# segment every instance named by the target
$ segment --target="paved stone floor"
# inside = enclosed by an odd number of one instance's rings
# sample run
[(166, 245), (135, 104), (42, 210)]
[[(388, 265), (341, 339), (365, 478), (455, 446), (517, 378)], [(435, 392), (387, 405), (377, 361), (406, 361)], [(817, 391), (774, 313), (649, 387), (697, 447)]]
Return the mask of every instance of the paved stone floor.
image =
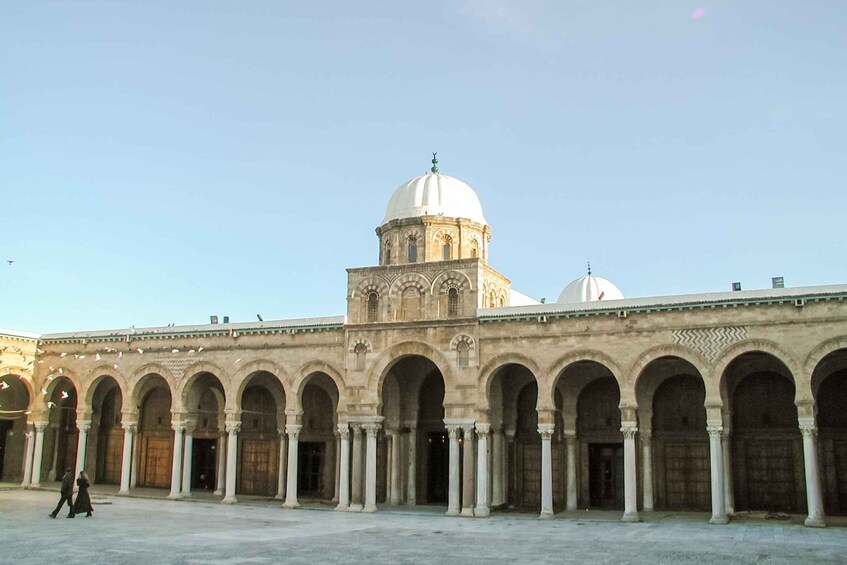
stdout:
[(624, 524), (603, 513), (541, 521), (526, 515), (496, 515), (486, 519), (446, 518), (438, 511), (424, 509), (416, 512), (384, 511), (368, 515), (316, 510), (282, 510), (277, 503), (224, 505), (207, 502), (178, 502), (158, 499), (111, 497), (98, 498), (93, 518), (51, 519), (47, 516), (59, 498), (55, 491), (0, 490), (0, 563), (31, 564), (180, 564), (367, 563), (371, 565), (392, 563), (847, 563), (847, 528), (812, 529), (784, 522), (746, 521), (717, 527), (704, 522), (708, 515), (675, 515), (635, 524)]

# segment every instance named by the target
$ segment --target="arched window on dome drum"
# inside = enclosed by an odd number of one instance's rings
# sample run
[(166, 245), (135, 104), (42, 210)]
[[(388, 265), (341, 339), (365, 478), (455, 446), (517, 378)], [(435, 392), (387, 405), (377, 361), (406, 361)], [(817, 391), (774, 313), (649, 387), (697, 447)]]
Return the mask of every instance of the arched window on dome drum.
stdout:
[(459, 367), (467, 367), (469, 364), (469, 352), (470, 346), (468, 342), (463, 340), (458, 342), (457, 347), (457, 363)]
[(420, 316), (421, 294), (417, 287), (411, 286), (403, 290), (401, 301), (401, 311), (402, 319), (408, 321), (417, 320)]
[(454, 317), (458, 316), (458, 301), (459, 297), (457, 288), (451, 287), (448, 291), (448, 304), (447, 311), (448, 317)]
[(379, 297), (378, 293), (374, 291), (368, 294), (367, 305), (367, 322), (376, 322), (378, 318)]
[(449, 236), (444, 236), (442, 243), (442, 260), (448, 261), (452, 259), (452, 238)]
[(471, 247), (470, 254), (471, 258), (477, 258), (479, 254), (478, 251), (478, 244), (476, 240), (472, 240), (470, 246)]
[(365, 364), (367, 351), (367, 347), (364, 343), (360, 343), (355, 346), (354, 351), (356, 358), (356, 370), (360, 371), (365, 369)]
[(385, 264), (390, 266), (391, 262), (391, 249), (387, 247), (385, 254)]
[(416, 240), (410, 239), (408, 243), (408, 262), (413, 263), (417, 262), (417, 245)]

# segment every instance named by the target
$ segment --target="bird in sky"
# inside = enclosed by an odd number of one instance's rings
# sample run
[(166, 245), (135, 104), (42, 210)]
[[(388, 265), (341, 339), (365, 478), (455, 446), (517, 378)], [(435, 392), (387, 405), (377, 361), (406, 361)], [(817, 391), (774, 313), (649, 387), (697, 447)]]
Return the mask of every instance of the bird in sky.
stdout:
[(14, 260), (7, 260), (8, 265), (12, 266), (11, 265), (16, 261)]

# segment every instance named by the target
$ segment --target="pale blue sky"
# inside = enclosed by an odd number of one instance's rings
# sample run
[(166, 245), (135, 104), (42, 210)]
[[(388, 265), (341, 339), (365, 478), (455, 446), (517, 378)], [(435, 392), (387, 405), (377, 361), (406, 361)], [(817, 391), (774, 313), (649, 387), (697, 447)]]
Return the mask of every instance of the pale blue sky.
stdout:
[(296, 2), (242, 1), (6, 2), (0, 13), (0, 191), (3, 213), (2, 259), (17, 263), (0, 265), (0, 327), (39, 332), (208, 322), (208, 314), (229, 315), (236, 321), (344, 314), (347, 267), (376, 264), (378, 243), (374, 233), (395, 187), (428, 169), (432, 151), (438, 151), (442, 171), (475, 187), (493, 231), (490, 264), (531, 297), (554, 299), (566, 283), (583, 274), (586, 260), (630, 297), (728, 290), (738, 280), (748, 289), (770, 287), (770, 276), (783, 275), (788, 286), (847, 283), (843, 228), (847, 197), (847, 3), (841, 0), (627, 1), (447, 0), (440, 2)]

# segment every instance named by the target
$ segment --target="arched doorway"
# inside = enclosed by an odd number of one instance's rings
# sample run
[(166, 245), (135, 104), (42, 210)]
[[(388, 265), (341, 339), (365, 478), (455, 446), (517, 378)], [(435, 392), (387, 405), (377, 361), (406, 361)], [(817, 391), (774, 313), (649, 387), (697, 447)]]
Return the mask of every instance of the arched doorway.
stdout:
[(847, 515), (847, 350), (839, 350), (828, 355), (819, 363), (814, 372), (812, 382), (816, 400), (817, 414), (817, 425), (819, 433), (820, 473), (823, 495), (825, 513), (829, 515)]
[(0, 379), (0, 481), (6, 482), (22, 480), (21, 473), (24, 457), (27, 417), (26, 413), (30, 403), (30, 395), (27, 386), (19, 376), (9, 373)]
[[(382, 448), (378, 451), (380, 472), (379, 490), (380, 498), (385, 499), (384, 493), (394, 492), (397, 503), (416, 504), (443, 504), (447, 502), (449, 471), (449, 445), (444, 420), (444, 408), (443, 404), (445, 391), (443, 376), (434, 363), (423, 356), (413, 355), (399, 359), (389, 370), (382, 386), (382, 411), (385, 418), (385, 430), (392, 438), (392, 448), (398, 450), (397, 457), (389, 458), (381, 437)], [(398, 468), (389, 474), (387, 467), (389, 459), (395, 460)]]
[[(189, 496), (192, 490), (209, 491), (224, 488), (219, 479), (219, 472), (224, 463), (224, 442), (221, 435), (225, 430), (225, 393), (219, 378), (211, 372), (204, 371), (193, 375), (183, 394), (184, 405), (186, 409), (185, 419), (187, 423), (183, 450), (190, 450), (189, 457), (183, 455), (183, 461), (190, 465), (190, 469), (183, 469), (182, 496)], [(189, 477), (190, 484), (184, 484), (185, 476)]]
[(43, 458), (42, 466), (46, 464), (48, 480), (60, 480), (66, 468), (75, 469), (78, 444), (78, 431), (76, 425), (77, 411), (77, 392), (72, 382), (66, 378), (59, 378), (54, 380), (52, 389), (49, 393), (48, 408), (48, 426), (51, 433), (45, 437), (44, 452), (50, 455)]
[(88, 460), (94, 461), (94, 479), (96, 483), (115, 484), (120, 484), (124, 435), (121, 422), (122, 395), (117, 383), (112, 377), (105, 377), (97, 385), (94, 392), (92, 404), (92, 424), (88, 442), (96, 456)]
[(733, 439), (732, 461), (736, 510), (749, 511), (806, 512), (802, 440), (798, 425), (797, 409), (794, 403), (795, 387), (790, 372), (780, 361), (767, 353), (751, 352), (742, 355), (730, 363), (725, 372), (727, 391), (731, 400)]
[(338, 391), (334, 382), (326, 373), (318, 372), (310, 375), (302, 389), (301, 404), (303, 410), (302, 425), (298, 447), (298, 497), (326, 500), (332, 500), (335, 495), (336, 482), (335, 478), (337, 451), (338, 446), (336, 442)]
[(167, 488), (171, 487), (171, 470), (173, 454), (173, 433), (171, 421), (171, 393), (164, 379), (158, 376), (150, 376), (141, 395), (141, 406), (139, 416), (139, 453), (138, 486), (144, 487)]

